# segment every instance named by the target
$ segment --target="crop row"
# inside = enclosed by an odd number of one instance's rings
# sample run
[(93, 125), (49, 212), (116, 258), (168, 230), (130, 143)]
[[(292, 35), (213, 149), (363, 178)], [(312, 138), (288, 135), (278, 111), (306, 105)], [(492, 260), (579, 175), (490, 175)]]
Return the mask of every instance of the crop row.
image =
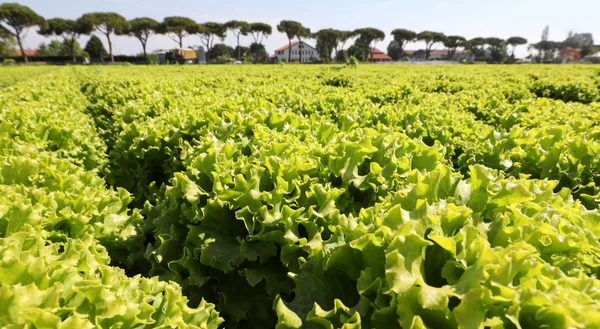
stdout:
[[(227, 327), (329, 328), (346, 327), (512, 328), (563, 327), (594, 327), (599, 301), (597, 276), (600, 265), (598, 238), (598, 104), (582, 98), (571, 102), (538, 96), (531, 88), (541, 77), (555, 84), (562, 68), (533, 72), (483, 67), (463, 72), (455, 68), (406, 68), (406, 72), (375, 67), (335, 71), (330, 69), (212, 67), (192, 70), (161, 68), (152, 73), (130, 68), (107, 68), (100, 71), (76, 70), (80, 90), (87, 100), (87, 112), (106, 145), (106, 166), (98, 172), (110, 186), (127, 189), (135, 200), (129, 205), (144, 216), (134, 245), (122, 244), (131, 253), (115, 262), (129, 272), (179, 283), (194, 306), (204, 298), (215, 304)], [(571, 71), (569, 79), (593, 84), (595, 77), (586, 71)]]

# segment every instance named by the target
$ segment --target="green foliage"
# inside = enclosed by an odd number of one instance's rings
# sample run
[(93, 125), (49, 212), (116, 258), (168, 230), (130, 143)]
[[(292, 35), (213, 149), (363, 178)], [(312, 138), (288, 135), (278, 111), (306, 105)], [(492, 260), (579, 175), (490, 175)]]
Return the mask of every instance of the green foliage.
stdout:
[[(143, 250), (139, 242), (143, 221), (139, 211), (128, 209), (132, 198), (127, 191), (109, 189), (99, 174), (106, 164), (106, 145), (97, 135), (92, 118), (82, 111), (88, 102), (78, 87), (79, 82), (71, 70), (48, 73), (42, 78), (30, 79), (3, 89), (3, 101), (0, 111), (3, 120), (0, 132), (0, 160), (3, 164), (0, 176), (0, 289), (0, 326), (10, 328), (28, 327), (45, 328), (84, 328), (133, 327), (141, 325), (148, 328), (196, 328), (217, 329), (222, 320), (212, 305), (201, 299), (191, 308), (179, 285), (131, 274), (114, 265), (126, 267), (143, 259)], [(18, 68), (24, 75), (34, 68)]]
[(393, 61), (397, 61), (401, 60), (404, 56), (404, 52), (402, 48), (399, 43), (395, 40), (392, 40), (388, 46), (387, 49), (387, 54), (391, 57)]
[(590, 66), (357, 66), (358, 60), (350, 57), (346, 68), (307, 66), (270, 66), (122, 67), (2, 68), (0, 83), (8, 76), (39, 75), (3, 87), (0, 108), (0, 306), (0, 327), (48, 327), (267, 328), (591, 328), (600, 327), (600, 240), (600, 167), (598, 75)]
[(235, 55), (240, 62), (243, 56), (245, 56), (243, 51), (240, 47), (240, 40), (239, 40), (241, 36), (247, 36), (251, 31), (251, 26), (248, 22), (232, 20), (224, 24), (225, 28), (231, 32), (236, 37), (237, 43)]
[(256, 63), (263, 62), (263, 60), (266, 56), (266, 49), (264, 54), (261, 53), (261, 49), (264, 49), (264, 46), (262, 46), (263, 39), (267, 37), (272, 34), (272, 26), (266, 23), (256, 22), (250, 24), (250, 33), (253, 37), (254, 41), (250, 47), (252, 52), (254, 56), (254, 62)]
[(569, 47), (573, 48), (580, 49), (586, 46), (594, 46), (594, 41), (593, 37), (591, 33), (575, 33), (569, 32), (568, 36), (562, 43), (562, 47)]
[(288, 57), (287, 62), (291, 62), (291, 48), (292, 40), (298, 37), (306, 32), (304, 28), (301, 23), (295, 21), (287, 20), (282, 20), (277, 26), (277, 30), (282, 33), (283, 33), (287, 36), (290, 47), (288, 53)]
[(137, 38), (142, 45), (144, 56), (148, 62), (147, 52), (146, 48), (149, 37), (153, 34), (160, 30), (158, 22), (150, 18), (144, 17), (142, 18), (136, 18), (128, 22), (128, 28), (126, 33)]
[(524, 45), (528, 43), (527, 39), (520, 37), (511, 37), (506, 40), (506, 43), (511, 45), (511, 46), (515, 47), (519, 45)]
[[(375, 46), (377, 42), (381, 41), (385, 38), (385, 34), (383, 31), (373, 28), (368, 27), (355, 30), (354, 34), (359, 36), (354, 45), (355, 49), (352, 53), (349, 48), (348, 53), (362, 60), (368, 60), (370, 51), (374, 51)], [(364, 56), (357, 56), (359, 52), (363, 52)]]
[(122, 34), (127, 32), (129, 27), (127, 20), (122, 16), (116, 13), (110, 12), (99, 12), (95, 13), (84, 14), (79, 20), (82, 25), (89, 25), (93, 26), (96, 30), (104, 34), (109, 35), (113, 33), (118, 34)]
[(16, 61), (13, 59), (4, 59), (2, 63), (1, 62), (2, 66), (12, 66), (16, 65)]
[(44, 24), (44, 18), (39, 15), (29, 7), (21, 5), (17, 3), (4, 3), (0, 5), (0, 31), (4, 34), (9, 34), (15, 37), (23, 58), (26, 63), (28, 60), (24, 51), (22, 39), (30, 27), (36, 26), (40, 26)]
[(369, 48), (363, 43), (360, 43), (357, 41), (358, 42), (348, 48), (347, 51), (348, 56), (350, 56), (356, 58), (360, 61), (367, 61)]
[(0, 313), (0, 325), (14, 327), (90, 328), (115, 326), (130, 327), (141, 324), (148, 327), (167, 328), (205, 328), (216, 329), (221, 321), (215, 311), (213, 305), (203, 302), (194, 308), (187, 307), (187, 298), (181, 296), (181, 288), (176, 285), (136, 276), (129, 279), (121, 269), (108, 266), (109, 258), (104, 248), (90, 235), (77, 239), (66, 238), (61, 241), (51, 242), (45, 239), (42, 232), (32, 230), (25, 232), (19, 232), (0, 240), (0, 302), (4, 307), (4, 312)]
[(268, 54), (264, 45), (255, 43), (252, 43), (249, 48), (251, 53), (254, 54), (254, 62), (257, 63), (266, 63), (267, 61)]
[(49, 44), (41, 43), (38, 49), (38, 55), (41, 56), (61, 56), (64, 52), (64, 48), (62, 43), (56, 40), (52, 40)]
[(290, 41), (296, 37), (302, 28), (303, 27), (301, 23), (295, 21), (287, 20), (282, 20), (277, 26), (277, 30), (282, 33), (286, 34), (287, 37)]
[(342, 37), (342, 32), (337, 30), (331, 29), (324, 29), (312, 34), (317, 41), (317, 45), (316, 47), (318, 51), (320, 59), (326, 63), (328, 63), (331, 61), (333, 52), (337, 47), (338, 43)]
[(177, 16), (171, 16), (165, 18), (158, 28), (158, 32), (162, 34), (167, 34), (170, 38), (178, 43), (180, 48), (183, 48), (183, 38), (190, 34), (194, 34), (197, 29), (197, 23), (193, 20), (189, 18), (185, 17)]
[(432, 47), (437, 43), (442, 43), (447, 42), (447, 37), (443, 33), (437, 32), (428, 31), (424, 31), (417, 34), (416, 39), (417, 40), (425, 42), (426, 46), (425, 51), (425, 59), (428, 60), (430, 56)]
[(155, 32), (158, 28), (159, 23), (153, 19), (145, 17), (140, 18), (136, 18), (129, 21), (128, 28), (127, 32), (134, 36), (138, 38), (149, 35)]
[(272, 34), (272, 28), (269, 24), (257, 22), (255, 23), (251, 23), (250, 26), (250, 31), (255, 37), (255, 42), (257, 41), (256, 38), (258, 38), (262, 35), (263, 36), (267, 36)]
[(107, 56), (108, 54), (102, 42), (97, 36), (93, 35), (92, 35), (90, 39), (87, 43), (84, 49), (85, 52), (88, 53), (91, 58), (103, 58)]
[(594, 83), (582, 83), (581, 81), (577, 81), (546, 79), (538, 79), (531, 85), (530, 90), (539, 97), (543, 97), (570, 102), (578, 102), (586, 104), (591, 103), (596, 101), (600, 101), (600, 91)]
[(467, 41), (464, 37), (460, 36), (448, 36), (442, 41), (444, 45), (448, 50), (448, 56), (447, 54), (448, 59), (453, 59), (454, 55), (456, 52), (457, 48), (461, 47), (465, 48), (467, 45)]
[(220, 63), (224, 63), (228, 61), (231, 57), (236, 57), (237, 53), (235, 53), (233, 48), (222, 43), (220, 43), (213, 46), (210, 51), (209, 58), (213, 59), (213, 61)]
[(21, 37), (23, 32), (29, 27), (42, 25), (44, 23), (44, 19), (31, 9), (29, 7), (21, 5), (17, 3), (4, 3), (0, 5), (0, 25), (2, 29), (9, 32), (15, 36)]
[(199, 24), (196, 31), (200, 36), (202, 43), (206, 46), (207, 52), (207, 62), (210, 62), (212, 57), (212, 50), (215, 39), (219, 38), (222, 42), (226, 35), (227, 27), (223, 24), (212, 22), (206, 22), (208, 23)]
[(498, 38), (487, 38), (485, 43), (489, 45), (490, 58), (492, 63), (502, 63), (506, 58), (506, 41), (502, 39)]
[(114, 63), (114, 59), (113, 48), (111, 39), (111, 35), (114, 34), (120, 35), (127, 34), (129, 27), (128, 21), (122, 16), (113, 12), (97, 12), (85, 14), (77, 20), (81, 23), (80, 24), (93, 26), (98, 31), (106, 36), (109, 48), (110, 61)]
[(556, 55), (556, 51), (561, 47), (561, 43), (559, 42), (544, 40), (541, 41), (533, 45), (535, 49), (537, 49), (540, 53), (540, 58), (542, 62), (548, 62), (552, 61), (555, 57)]
[(81, 55), (82, 51), (77, 40), (81, 35), (86, 35), (91, 33), (94, 27), (92, 23), (86, 20), (82, 19), (77, 20), (77, 21), (59, 18), (54, 18), (46, 21), (44, 25), (39, 31), (40, 35), (60, 37), (63, 39), (61, 52), (59, 54), (73, 57), (73, 61), (75, 61), (75, 57)]
[(80, 56), (84, 55), (84, 52), (79, 44), (76, 40), (72, 42), (70, 40), (66, 40), (62, 42), (56, 40), (52, 40), (49, 44), (41, 43), (38, 49), (37, 56), (72, 56), (73, 54), (76, 56)]
[(14, 46), (18, 46), (16, 39), (12, 36), (7, 34), (8, 35), (0, 36), (0, 56), (9, 56), (14, 48), (16, 47)]
[(94, 27), (91, 22), (84, 19), (79, 19), (77, 21), (59, 18), (54, 18), (46, 21), (43, 27), (39, 31), (40, 34), (46, 36), (60, 36), (66, 39), (76, 39), (78, 36), (83, 35), (90, 34)]
[[(417, 33), (413, 31), (405, 29), (394, 29), (391, 33), (394, 39), (388, 47), (388, 53), (394, 60), (398, 60), (404, 56), (404, 51), (407, 44), (415, 40), (417, 36)], [(390, 49), (392, 51), (390, 54)], [(394, 56), (391, 55), (394, 54)]]
[(233, 32), (234, 36), (238, 37), (239, 35), (245, 36), (249, 34), (251, 29), (251, 27), (249, 23), (242, 21), (231, 20), (223, 25), (229, 30)]

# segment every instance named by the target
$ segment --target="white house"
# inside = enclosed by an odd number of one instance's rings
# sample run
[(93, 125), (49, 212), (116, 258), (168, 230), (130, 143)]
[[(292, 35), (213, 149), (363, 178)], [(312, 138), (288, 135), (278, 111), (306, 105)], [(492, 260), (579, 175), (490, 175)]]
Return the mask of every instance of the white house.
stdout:
[(594, 63), (600, 63), (600, 52), (599, 52), (592, 54), (585, 57), (584, 56), (584, 61)]
[(288, 61), (288, 54), (291, 50), (291, 62), (312, 62), (319, 59), (319, 55), (317, 49), (303, 41), (301, 43), (298, 41), (293, 41), (290, 48), (289, 44), (275, 50), (273, 57), (277, 63), (286, 62)]

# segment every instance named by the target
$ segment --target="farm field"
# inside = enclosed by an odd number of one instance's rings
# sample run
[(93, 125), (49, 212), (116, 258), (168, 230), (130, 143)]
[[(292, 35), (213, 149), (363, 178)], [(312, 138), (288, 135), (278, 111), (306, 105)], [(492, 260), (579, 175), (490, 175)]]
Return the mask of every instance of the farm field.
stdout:
[(360, 65), (356, 67), (274, 65), (270, 66), (168, 66), (20, 67), (0, 68), (0, 328), (404, 328), (495, 328), (600, 328), (600, 69), (591, 65), (540, 66), (394, 66)]

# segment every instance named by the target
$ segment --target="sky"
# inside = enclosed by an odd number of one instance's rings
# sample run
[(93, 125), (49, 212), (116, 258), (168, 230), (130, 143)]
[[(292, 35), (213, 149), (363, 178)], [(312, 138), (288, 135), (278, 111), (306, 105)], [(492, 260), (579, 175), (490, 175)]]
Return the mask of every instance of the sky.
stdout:
[[(389, 35), (393, 29), (404, 28), (418, 32), (426, 30), (442, 32), (447, 35), (462, 35), (468, 39), (476, 37), (499, 37), (505, 39), (512, 36), (523, 36), (531, 42), (539, 42), (543, 28), (550, 25), (549, 40), (563, 41), (569, 31), (593, 33), (596, 44), (600, 43), (600, 0), (574, 0), (566, 2), (562, 0), (414, 0), (305, 0), (301, 1), (287, 0), (216, 0), (212, 1), (192, 0), (78, 0), (15, 0), (20, 4), (28, 6), (46, 18), (58, 17), (76, 19), (85, 13), (103, 11), (117, 12), (128, 19), (139, 17), (151, 17), (160, 22), (165, 16), (186, 16), (200, 23), (209, 21), (224, 22), (235, 19), (251, 22), (264, 22), (273, 25), (273, 34), (263, 42), (268, 52), (287, 44), (287, 37), (276, 30), (276, 25), (283, 19), (299, 21), (313, 31), (328, 28), (348, 30), (364, 27), (378, 28), (388, 35), (383, 42), (378, 43), (376, 47), (385, 51), (391, 39)], [(113, 42), (115, 54), (136, 54), (141, 52), (141, 45), (135, 38), (115, 37)], [(153, 36), (148, 43), (148, 51), (175, 47), (176, 43), (166, 36)], [(50, 40), (38, 35), (34, 30), (30, 30), (23, 45), (27, 48), (37, 48), (39, 44)], [(199, 36), (190, 36), (184, 39), (184, 47), (201, 45)], [(236, 46), (235, 38), (229, 34), (223, 43)], [(424, 46), (420, 43), (408, 44), (407, 49), (419, 49)], [(522, 46), (516, 53), (522, 56), (527, 55), (527, 46)], [(249, 45), (253, 39), (249, 36), (241, 40), (242, 45)], [(90, 36), (83, 36), (79, 41), (84, 46)], [(108, 43), (103, 35), (99, 35), (106, 47)]]

